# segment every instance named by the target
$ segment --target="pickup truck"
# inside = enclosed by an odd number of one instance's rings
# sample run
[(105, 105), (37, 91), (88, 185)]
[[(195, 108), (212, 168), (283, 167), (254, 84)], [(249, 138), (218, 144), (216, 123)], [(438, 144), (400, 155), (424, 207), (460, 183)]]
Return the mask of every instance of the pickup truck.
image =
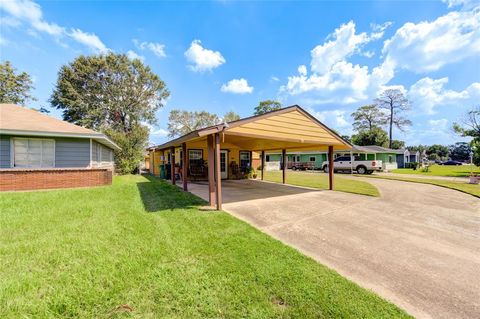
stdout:
[[(350, 156), (339, 156), (334, 161), (334, 172), (341, 171), (346, 171), (350, 172), (351, 170), (355, 171), (359, 174), (371, 174), (375, 171), (382, 171), (382, 161), (375, 160), (361, 161), (354, 158), (353, 164), (351, 160)], [(323, 165), (323, 169), (327, 174), (329, 169), (328, 166), (328, 162)]]

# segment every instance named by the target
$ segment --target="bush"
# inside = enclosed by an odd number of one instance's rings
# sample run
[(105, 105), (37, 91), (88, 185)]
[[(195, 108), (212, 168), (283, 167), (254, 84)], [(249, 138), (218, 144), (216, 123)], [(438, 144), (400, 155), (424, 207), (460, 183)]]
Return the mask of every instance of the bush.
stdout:
[(419, 164), (418, 162), (408, 162), (410, 163), (405, 163), (405, 168), (410, 168), (414, 170), (416, 170), (418, 168)]

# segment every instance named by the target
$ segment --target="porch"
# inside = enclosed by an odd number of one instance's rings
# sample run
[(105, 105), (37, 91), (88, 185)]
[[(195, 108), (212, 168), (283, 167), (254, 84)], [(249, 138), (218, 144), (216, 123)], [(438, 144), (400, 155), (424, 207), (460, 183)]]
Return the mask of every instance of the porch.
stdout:
[[(221, 124), (195, 131), (161, 145), (150, 148), (151, 166), (155, 175), (155, 168), (159, 165), (169, 165), (170, 179), (173, 184), (177, 184), (177, 177), (181, 178), (182, 188), (186, 191), (203, 183), (188, 183), (192, 181), (205, 180), (209, 193), (205, 195), (205, 188), (201, 191), (202, 197), (208, 200), (211, 206), (215, 206), (218, 210), (222, 209), (222, 202), (231, 198), (233, 192), (239, 192), (238, 186), (243, 184), (242, 193), (257, 192), (257, 186), (249, 189), (250, 182), (238, 183), (229, 183), (228, 179), (240, 179), (246, 177), (249, 171), (258, 169), (252, 166), (254, 154), (258, 154), (261, 163), (258, 176), (263, 181), (265, 164), (265, 151), (278, 151), (282, 154), (283, 162), (287, 162), (287, 151), (323, 151), (328, 153), (328, 159), (332, 164), (334, 151), (349, 149), (351, 145), (300, 107), (296, 105), (261, 115)], [(275, 196), (278, 192), (273, 192), (271, 187), (267, 187), (259, 196)], [(333, 164), (329, 173), (329, 188), (333, 189), (334, 177)], [(287, 188), (279, 192), (300, 191), (295, 187)], [(283, 179), (285, 185), (286, 165), (282, 167)], [(236, 185), (233, 189), (230, 185)]]

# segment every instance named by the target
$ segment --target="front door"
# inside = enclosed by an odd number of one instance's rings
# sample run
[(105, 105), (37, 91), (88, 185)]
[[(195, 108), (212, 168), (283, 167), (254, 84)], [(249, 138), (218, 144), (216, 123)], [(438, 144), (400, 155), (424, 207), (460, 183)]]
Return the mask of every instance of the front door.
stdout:
[(227, 179), (228, 177), (228, 151), (226, 150), (221, 150), (220, 153), (220, 166), (221, 178), (223, 179)]

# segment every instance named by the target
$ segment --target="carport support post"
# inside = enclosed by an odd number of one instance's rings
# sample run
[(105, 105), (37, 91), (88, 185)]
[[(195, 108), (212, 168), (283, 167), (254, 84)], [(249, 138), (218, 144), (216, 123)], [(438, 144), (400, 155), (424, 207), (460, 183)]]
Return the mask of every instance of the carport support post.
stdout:
[(220, 160), (220, 134), (216, 133), (215, 136), (215, 169), (216, 191), (216, 206), (217, 210), (221, 210), (222, 208), (222, 202), (221, 181)]
[(261, 155), (261, 168), (262, 166), (261, 175), (261, 180), (264, 180), (264, 176), (265, 164), (265, 151), (262, 150)]
[(282, 181), (284, 185), (286, 182), (286, 175), (287, 161), (286, 150), (284, 149), (282, 149), (282, 160), (283, 164), (282, 171)]
[(183, 189), (184, 191), (188, 191), (188, 185), (187, 178), (188, 166), (187, 168), (188, 163), (187, 148), (186, 143), (182, 143), (182, 153), (183, 157), (182, 162), (182, 173), (183, 185)]
[(171, 181), (174, 186), (176, 184), (175, 169), (175, 148), (173, 147), (170, 148), (171, 167)]
[(329, 190), (333, 190), (333, 177), (334, 171), (333, 152), (333, 146), (329, 146), (328, 149), (329, 171)]
[(216, 202), (215, 197), (215, 170), (214, 172), (215, 164), (214, 142), (214, 135), (210, 135), (207, 137), (208, 151), (208, 175), (209, 197), (209, 205), (213, 207), (214, 206)]

